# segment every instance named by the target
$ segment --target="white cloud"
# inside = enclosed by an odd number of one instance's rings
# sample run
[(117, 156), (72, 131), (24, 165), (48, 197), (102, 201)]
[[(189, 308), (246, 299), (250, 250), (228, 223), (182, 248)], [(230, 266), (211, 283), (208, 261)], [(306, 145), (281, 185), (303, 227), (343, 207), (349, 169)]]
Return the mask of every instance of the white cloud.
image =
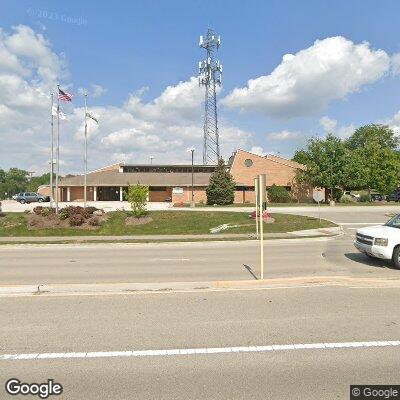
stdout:
[(100, 85), (96, 84), (93, 84), (91, 85), (92, 89), (92, 96), (95, 98), (99, 97), (106, 93), (107, 91), (107, 89)]
[(282, 141), (292, 139), (299, 137), (299, 132), (290, 131), (286, 130), (281, 130), (283, 131), (270, 133), (267, 135), (268, 139), (273, 140)]
[(324, 129), (326, 133), (332, 133), (341, 138), (342, 139), (346, 139), (351, 136), (354, 132), (356, 128), (355, 128), (354, 124), (351, 124), (346, 126), (342, 126), (338, 128), (337, 127), (337, 120), (332, 119), (327, 116), (323, 116), (319, 121), (320, 124)]
[(250, 148), (249, 152), (263, 157), (264, 156), (268, 153), (261, 147), (259, 146), (254, 146)]
[[(190, 162), (190, 157), (186, 151), (187, 147), (196, 147), (195, 162), (201, 162), (203, 133), (202, 122), (204, 90), (198, 87), (196, 78), (170, 85), (155, 98), (145, 102), (142, 97), (148, 88), (143, 88), (131, 94), (125, 104), (119, 107), (109, 105), (90, 107), (90, 112), (98, 118), (99, 124), (88, 120), (89, 156), (89, 169), (95, 169), (118, 159), (144, 163), (149, 162), (149, 156), (153, 155), (158, 162)], [(0, 30), (0, 141), (0, 168), (7, 168), (13, 166), (24, 168), (34, 165), (37, 173), (47, 171), (49, 159), (50, 131), (50, 92), (55, 90), (59, 76), (64, 79), (62, 88), (72, 91), (73, 84), (69, 79), (64, 55), (54, 53), (49, 42), (40, 34), (35, 33), (31, 28), (20, 26), (9, 32)], [(60, 132), (61, 145), (60, 152), (62, 163), (61, 174), (82, 172), (82, 163), (84, 123), (83, 99), (76, 95), (72, 103), (63, 103), (62, 108), (68, 117), (68, 121), (61, 121)], [(246, 146), (253, 134), (232, 126), (221, 118), (220, 125), (220, 138), (223, 155), (228, 156), (234, 148)], [(89, 91), (90, 96), (105, 94), (105, 88), (94, 83)]]
[(400, 72), (400, 53), (396, 53), (391, 56), (392, 67), (392, 73), (395, 74), (399, 74)]
[(321, 118), (320, 118), (319, 122), (326, 132), (329, 133), (334, 131), (337, 125), (337, 121), (326, 116), (325, 116)]
[(373, 83), (382, 77), (388, 70), (390, 66), (390, 59), (384, 50), (373, 50), (367, 42), (356, 44), (346, 38), (338, 36), (315, 41), (312, 46), (300, 51), (294, 55), (288, 54), (283, 57), (281, 64), (274, 69), (271, 74), (249, 80), (246, 87), (234, 89), (222, 102), (228, 107), (241, 109), (247, 111), (261, 112), (272, 117), (287, 118), (312, 114), (324, 108), (332, 101), (345, 98), (349, 94), (359, 91), (365, 85)]

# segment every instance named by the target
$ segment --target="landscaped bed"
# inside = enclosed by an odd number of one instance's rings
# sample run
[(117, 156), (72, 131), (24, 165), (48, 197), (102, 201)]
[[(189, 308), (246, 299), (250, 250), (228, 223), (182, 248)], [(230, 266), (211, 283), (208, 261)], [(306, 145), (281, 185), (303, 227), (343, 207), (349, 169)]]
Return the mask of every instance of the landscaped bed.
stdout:
[[(0, 236), (49, 236), (114, 235), (157, 235), (180, 234), (205, 234), (210, 233), (210, 229), (224, 224), (237, 225), (239, 226), (220, 231), (222, 233), (255, 233), (255, 221), (249, 217), (249, 213), (201, 211), (154, 211), (149, 213), (146, 218), (150, 217), (148, 222), (144, 224), (126, 224), (127, 218), (132, 217), (131, 213), (122, 211), (109, 212), (103, 217), (99, 217), (99, 226), (93, 226), (87, 221), (78, 226), (70, 226), (70, 222), (60, 225), (54, 224), (54, 227), (42, 226), (29, 226), (33, 214), (19, 213), (5, 213), (0, 219)], [(324, 227), (331, 227), (336, 225), (331, 222), (322, 219), (320, 224), (317, 218), (302, 216), (282, 214), (272, 214), (275, 223), (265, 224), (264, 233), (277, 233)], [(55, 215), (49, 218), (59, 218)], [(85, 220), (89, 221), (92, 216)]]

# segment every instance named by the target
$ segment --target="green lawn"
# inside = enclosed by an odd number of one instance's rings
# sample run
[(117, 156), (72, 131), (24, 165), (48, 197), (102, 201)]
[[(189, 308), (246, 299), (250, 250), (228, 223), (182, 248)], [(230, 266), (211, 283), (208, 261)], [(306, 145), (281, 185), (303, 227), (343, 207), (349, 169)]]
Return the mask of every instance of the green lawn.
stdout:
[[(171, 234), (208, 234), (210, 228), (224, 224), (241, 225), (238, 227), (226, 230), (221, 233), (255, 233), (255, 221), (249, 218), (248, 213), (203, 211), (190, 212), (180, 211), (154, 211), (149, 214), (154, 220), (146, 225), (129, 226), (125, 225), (126, 212), (109, 212), (108, 218), (99, 229), (93, 230), (74, 228), (39, 229), (29, 230), (26, 225), (26, 213), (7, 213), (5, 217), (0, 217), (0, 236), (65, 236), (98, 235), (131, 235), (154, 234), (158, 235)], [(336, 226), (328, 221), (322, 220), (320, 226), (318, 219), (309, 217), (281, 214), (272, 214), (276, 221), (272, 224), (265, 224), (265, 232), (288, 232), (297, 230)]]

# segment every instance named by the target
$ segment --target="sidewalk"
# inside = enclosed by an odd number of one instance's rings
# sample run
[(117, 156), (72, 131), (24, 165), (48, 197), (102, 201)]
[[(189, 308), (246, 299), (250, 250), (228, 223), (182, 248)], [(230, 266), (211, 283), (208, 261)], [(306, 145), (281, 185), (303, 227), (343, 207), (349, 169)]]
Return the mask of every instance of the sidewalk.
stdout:
[[(176, 235), (162, 235), (108, 236), (55, 236), (33, 237), (0, 237), (0, 243), (59, 243), (78, 243), (101, 242), (135, 242), (168, 241), (187, 241), (210, 240), (252, 240), (256, 239), (255, 234), (237, 234), (220, 233), (216, 234), (198, 234)], [(297, 231), (285, 233), (265, 233), (263, 238), (267, 239), (319, 237), (329, 237), (336, 236), (342, 233), (341, 227), (332, 227), (330, 228), (325, 228)]]

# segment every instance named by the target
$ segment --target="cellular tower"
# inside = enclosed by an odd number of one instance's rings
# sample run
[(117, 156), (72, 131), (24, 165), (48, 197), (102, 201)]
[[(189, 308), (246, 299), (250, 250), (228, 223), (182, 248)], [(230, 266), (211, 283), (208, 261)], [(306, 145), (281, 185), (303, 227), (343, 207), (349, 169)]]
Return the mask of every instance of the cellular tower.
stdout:
[(220, 156), (217, 107), (216, 96), (216, 87), (221, 85), (222, 81), (222, 66), (219, 61), (215, 59), (215, 50), (219, 48), (221, 43), (220, 36), (216, 36), (212, 29), (208, 29), (205, 37), (200, 36), (199, 46), (206, 50), (206, 60), (199, 62), (199, 68), (198, 77), (200, 86), (205, 86), (204, 125), (203, 164), (217, 164)]

